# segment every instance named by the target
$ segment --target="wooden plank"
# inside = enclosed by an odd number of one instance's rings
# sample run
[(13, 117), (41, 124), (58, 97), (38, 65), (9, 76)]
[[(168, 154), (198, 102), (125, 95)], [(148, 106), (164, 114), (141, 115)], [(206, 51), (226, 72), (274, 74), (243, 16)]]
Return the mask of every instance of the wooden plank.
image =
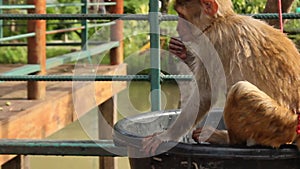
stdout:
[(11, 69), (6, 71), (5, 73), (2, 73), (2, 75), (26, 75), (36, 72), (40, 71), (40, 66), (37, 64), (29, 64), (22, 66), (11, 70)]
[[(46, 69), (50, 69), (59, 66), (82, 59), (107, 51), (109, 49), (114, 48), (119, 46), (119, 42), (108, 42), (89, 49), (90, 50), (84, 51), (79, 51), (66, 54), (52, 58), (47, 59), (46, 62)], [(0, 68), (0, 73), (4, 75), (26, 75), (34, 73), (40, 71), (41, 69), (39, 64), (28, 64), (26, 65), (19, 66), (15, 65), (10, 65), (15, 68), (13, 69), (8, 69), (9, 67), (7, 66), (3, 69)]]
[(55, 66), (60, 66), (60, 65), (76, 61), (82, 59), (84, 59), (97, 54), (102, 53), (112, 48), (117, 47), (119, 46), (119, 42), (108, 42), (89, 49), (90, 50), (84, 51), (79, 51), (66, 54), (59, 56), (53, 58), (47, 59), (46, 63), (47, 67), (47, 69), (57, 67)]
[[(3, 109), (0, 113), (0, 138), (21, 139), (41, 139), (46, 137), (63, 128), (96, 106), (102, 103), (122, 90), (126, 87), (126, 82), (97, 82), (82, 86), (76, 89), (76, 91), (72, 91), (73, 86), (72, 82), (49, 82), (47, 88), (47, 94), (44, 100), (25, 100), (16, 94), (20, 93), (24, 96), (24, 90), (15, 91), (0, 96), (0, 105)], [(98, 69), (97, 74), (108, 75), (113, 75), (116, 70), (118, 70), (118, 75), (126, 75), (126, 65), (119, 65), (117, 66), (100, 66)], [(11, 156), (0, 156), (0, 164), (2, 164), (13, 157)], [(64, 67), (62, 70), (56, 69), (49, 72), (53, 74), (61, 73), (61, 71), (66, 71)], [(95, 94), (86, 98), (85, 99), (86, 93), (92, 92)], [(0, 87), (5, 84), (7, 83), (0, 83)], [(8, 101), (11, 105), (6, 105)], [(12, 98), (12, 96), (17, 97), (18, 98)], [(73, 101), (73, 96), (76, 99)], [(68, 70), (72, 72), (72, 69)]]

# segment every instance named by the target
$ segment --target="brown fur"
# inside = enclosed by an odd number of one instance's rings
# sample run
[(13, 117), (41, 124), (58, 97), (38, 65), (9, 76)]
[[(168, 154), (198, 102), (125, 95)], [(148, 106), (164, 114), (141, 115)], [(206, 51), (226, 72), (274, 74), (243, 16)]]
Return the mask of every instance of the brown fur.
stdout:
[[(234, 85), (228, 94), (227, 102), (225, 107), (224, 114), (229, 133), (230, 143), (236, 144), (249, 142), (277, 147), (285, 143), (295, 141), (296, 136), (297, 116), (295, 113), (299, 111), (299, 89), (300, 83), (299, 79), (300, 73), (299, 54), (294, 44), (284, 34), (261, 21), (254, 19), (251, 17), (238, 15), (234, 13), (231, 7), (232, 5), (230, 0), (215, 0), (219, 8), (218, 12), (212, 16), (206, 15), (203, 11), (203, 5), (201, 0), (193, 0), (189, 1), (181, 0), (177, 0), (174, 7), (181, 16), (201, 30), (204, 30), (208, 25), (212, 26), (205, 32), (204, 32), (214, 46), (219, 55), (225, 70), (227, 84), (229, 88)], [(203, 77), (198, 80), (201, 87)], [(243, 80), (249, 81), (236, 84), (238, 82)], [(181, 35), (188, 31), (182, 32), (178, 30)], [(204, 114), (207, 112), (198, 112)], [(194, 33), (196, 31), (189, 31)]]
[(247, 143), (248, 145), (255, 144), (266, 145), (274, 147), (278, 147), (283, 144), (292, 142), (295, 140), (296, 136), (297, 116), (292, 114), (291, 110), (288, 109), (284, 106), (280, 106), (277, 101), (271, 98), (266, 94), (250, 83), (245, 81), (240, 81), (232, 87), (228, 94), (226, 104), (224, 110), (224, 118), (228, 131), (230, 142), (232, 144), (238, 144)]
[[(294, 44), (288, 39), (286, 35), (263, 22), (247, 16), (242, 16), (235, 13), (232, 9), (232, 4), (230, 0), (175, 0), (175, 9), (182, 19), (179, 19), (177, 30), (182, 40), (187, 41), (193, 37), (200, 37), (199, 31), (195, 30), (190, 26), (186, 26), (183, 22), (183, 18), (204, 32), (218, 53), (224, 68), (228, 90), (227, 99), (224, 111), (224, 118), (229, 133), (216, 131), (218, 134), (213, 134), (209, 141), (216, 143), (222, 143), (241, 144), (245, 143), (252, 144), (258, 144), (276, 147), (286, 143), (296, 141), (299, 149), (300, 143), (296, 134), (297, 122), (297, 117), (296, 113), (300, 110), (299, 90), (300, 82), (300, 56)], [(201, 97), (201, 101), (197, 121), (201, 120), (203, 116), (207, 113), (210, 107), (211, 101), (210, 91), (212, 91), (207, 72), (203, 69), (204, 67), (197, 57), (203, 57), (189, 51), (189, 47), (180, 42), (171, 39), (170, 44), (170, 51), (185, 61), (188, 66), (192, 69), (196, 77)], [(189, 114), (183, 110), (177, 121), (179, 125), (175, 124), (161, 137), (166, 140), (171, 139), (176, 139), (180, 129), (180, 123), (188, 119)], [(218, 7), (217, 12), (211, 15), (210, 9), (215, 2)], [(195, 140), (204, 129), (196, 129), (193, 136)], [(145, 147), (149, 146), (154, 149), (158, 146), (153, 146), (149, 144)]]

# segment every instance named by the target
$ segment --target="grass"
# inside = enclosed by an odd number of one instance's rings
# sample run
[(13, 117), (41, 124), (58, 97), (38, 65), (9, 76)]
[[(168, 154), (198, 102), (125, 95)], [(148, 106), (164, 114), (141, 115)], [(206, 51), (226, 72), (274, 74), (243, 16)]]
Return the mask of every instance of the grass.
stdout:
[[(0, 64), (14, 64), (18, 63), (25, 64), (27, 63), (27, 47), (1, 47), (0, 50)], [(49, 58), (61, 55), (72, 52), (73, 51), (78, 49), (77, 47), (77, 49), (73, 47), (47, 47), (46, 51), (47, 57), (48, 58)]]
[[(27, 47), (0, 47), (0, 64), (27, 64)], [(50, 58), (73, 52), (80, 50), (80, 48), (78, 47), (66, 46), (68, 47), (47, 47), (46, 52), (47, 58)], [(109, 62), (109, 58), (110, 57), (106, 56), (101, 60), (101, 64), (108, 64)], [(97, 60), (99, 59), (95, 59), (95, 61)]]

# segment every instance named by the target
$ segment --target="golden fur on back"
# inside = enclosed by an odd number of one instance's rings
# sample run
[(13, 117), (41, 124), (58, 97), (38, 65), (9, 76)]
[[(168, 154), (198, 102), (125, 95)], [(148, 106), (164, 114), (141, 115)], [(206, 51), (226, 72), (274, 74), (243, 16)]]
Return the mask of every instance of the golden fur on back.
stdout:
[(300, 69), (299, 64), (300, 56), (294, 44), (284, 34), (261, 21), (246, 16), (230, 15), (231, 16), (220, 17), (213, 23), (213, 27), (206, 34), (217, 50), (224, 65), (229, 65), (223, 67), (230, 68), (226, 70), (227, 77), (232, 77), (228, 79), (227, 83), (232, 85), (236, 82), (242, 80), (246, 80), (252, 83), (268, 94), (268, 95), (277, 100), (279, 104), (287, 106), (295, 112), (299, 109), (299, 82)]
[[(224, 110), (224, 118), (228, 131), (217, 131), (213, 133), (200, 127), (194, 131), (192, 136), (195, 141), (200, 141), (200, 133), (209, 133), (213, 134), (207, 139), (212, 143), (229, 144), (258, 144), (276, 147), (289, 142), (296, 142), (300, 150), (300, 138), (295, 134), (298, 122), (296, 113), (300, 111), (299, 87), (300, 83), (300, 56), (294, 44), (284, 34), (261, 21), (245, 16), (235, 14), (230, 0), (175, 0), (174, 7), (180, 17), (178, 21), (177, 29), (180, 39), (170, 38), (169, 51), (184, 61), (194, 74), (198, 89), (199, 99), (196, 91), (190, 94), (193, 101), (183, 104), (182, 112), (177, 119), (167, 131), (149, 136), (144, 139), (142, 144), (146, 152), (154, 152), (163, 141), (176, 140), (189, 130), (194, 122), (199, 122), (209, 110), (217, 97), (211, 93), (218, 93), (218, 85), (212, 84), (221, 82), (223, 78), (221, 69), (223, 65), (227, 86), (227, 98)], [(189, 99), (182, 99), (182, 101), (189, 101)], [(198, 112), (192, 109), (199, 108)], [(219, 58), (213, 58), (218, 54)]]
[[(189, 22), (200, 30), (204, 31), (204, 35), (208, 38), (216, 50), (220, 58), (223, 65), (226, 77), (228, 95), (224, 112), (225, 119), (229, 133), (230, 143), (235, 144), (243, 143), (254, 140), (255, 143), (277, 147), (285, 143), (295, 141), (296, 137), (297, 117), (296, 113), (300, 111), (300, 94), (299, 90), (300, 82), (300, 55), (297, 49), (293, 43), (285, 34), (261, 21), (248, 16), (237, 15), (232, 8), (232, 4), (230, 0), (209, 0), (218, 4), (218, 12), (214, 15), (209, 16), (205, 12), (205, 6), (198, 0), (193, 0), (187, 1), (181, 0), (177, 0), (181, 5), (175, 6), (176, 10)], [(209, 85), (201, 85), (208, 82), (207, 73), (198, 73), (202, 76), (198, 78), (199, 91), (203, 91), (202, 87), (206, 88), (210, 91)], [(194, 61), (190, 63), (188, 58), (187, 63), (192, 69), (197, 76), (197, 72), (201, 72), (203, 70), (195, 70), (196, 65)], [(208, 110), (200, 108), (198, 118)], [(188, 30), (179, 30), (179, 34), (183, 35)], [(196, 35), (196, 31), (190, 30), (195, 38), (201, 34)], [(190, 28), (189, 27), (180, 26), (186, 29)], [(200, 53), (198, 57), (204, 57)]]

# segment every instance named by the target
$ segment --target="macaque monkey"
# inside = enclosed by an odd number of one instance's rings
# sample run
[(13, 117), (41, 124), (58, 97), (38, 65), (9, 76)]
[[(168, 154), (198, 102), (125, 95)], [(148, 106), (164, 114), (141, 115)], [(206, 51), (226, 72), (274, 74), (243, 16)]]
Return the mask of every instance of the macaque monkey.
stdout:
[[(270, 146), (276, 148), (283, 144), (295, 142), (299, 149), (300, 146), (299, 136), (295, 130), (299, 130), (298, 125), (298, 114), (300, 111), (300, 56), (293, 42), (287, 38), (285, 34), (261, 21), (252, 18), (248, 16), (242, 16), (235, 13), (232, 8), (232, 2), (229, 0), (176, 0), (174, 7), (179, 16), (177, 28), (180, 38), (171, 38), (169, 46), (169, 51), (184, 61), (191, 69), (196, 77), (201, 101), (195, 124), (199, 123), (212, 106), (210, 94), (214, 89), (211, 86), (208, 75), (203, 64), (199, 58), (207, 57), (205, 52), (193, 53), (188, 45), (202, 36), (206, 36), (213, 46), (218, 54), (223, 66), (226, 79), (227, 89), (226, 93), (227, 97), (223, 117), (228, 131), (215, 130), (207, 142), (219, 144), (244, 144), (251, 145), (255, 144), (259, 145)], [(156, 133), (145, 138), (142, 143), (144, 152), (154, 154), (159, 145), (163, 142), (177, 139), (181, 136), (175, 133), (182, 134), (188, 132), (188, 129), (182, 129), (179, 123), (183, 124), (185, 120), (195, 120), (188, 118), (191, 114), (183, 109), (176, 122), (167, 131), (160, 133)], [(204, 133), (213, 129), (205, 128), (198, 128), (193, 133), (193, 139), (198, 142), (203, 141), (199, 137), (200, 133)], [(194, 31), (192, 27), (184, 23), (185, 20), (198, 29), (201, 33)]]

